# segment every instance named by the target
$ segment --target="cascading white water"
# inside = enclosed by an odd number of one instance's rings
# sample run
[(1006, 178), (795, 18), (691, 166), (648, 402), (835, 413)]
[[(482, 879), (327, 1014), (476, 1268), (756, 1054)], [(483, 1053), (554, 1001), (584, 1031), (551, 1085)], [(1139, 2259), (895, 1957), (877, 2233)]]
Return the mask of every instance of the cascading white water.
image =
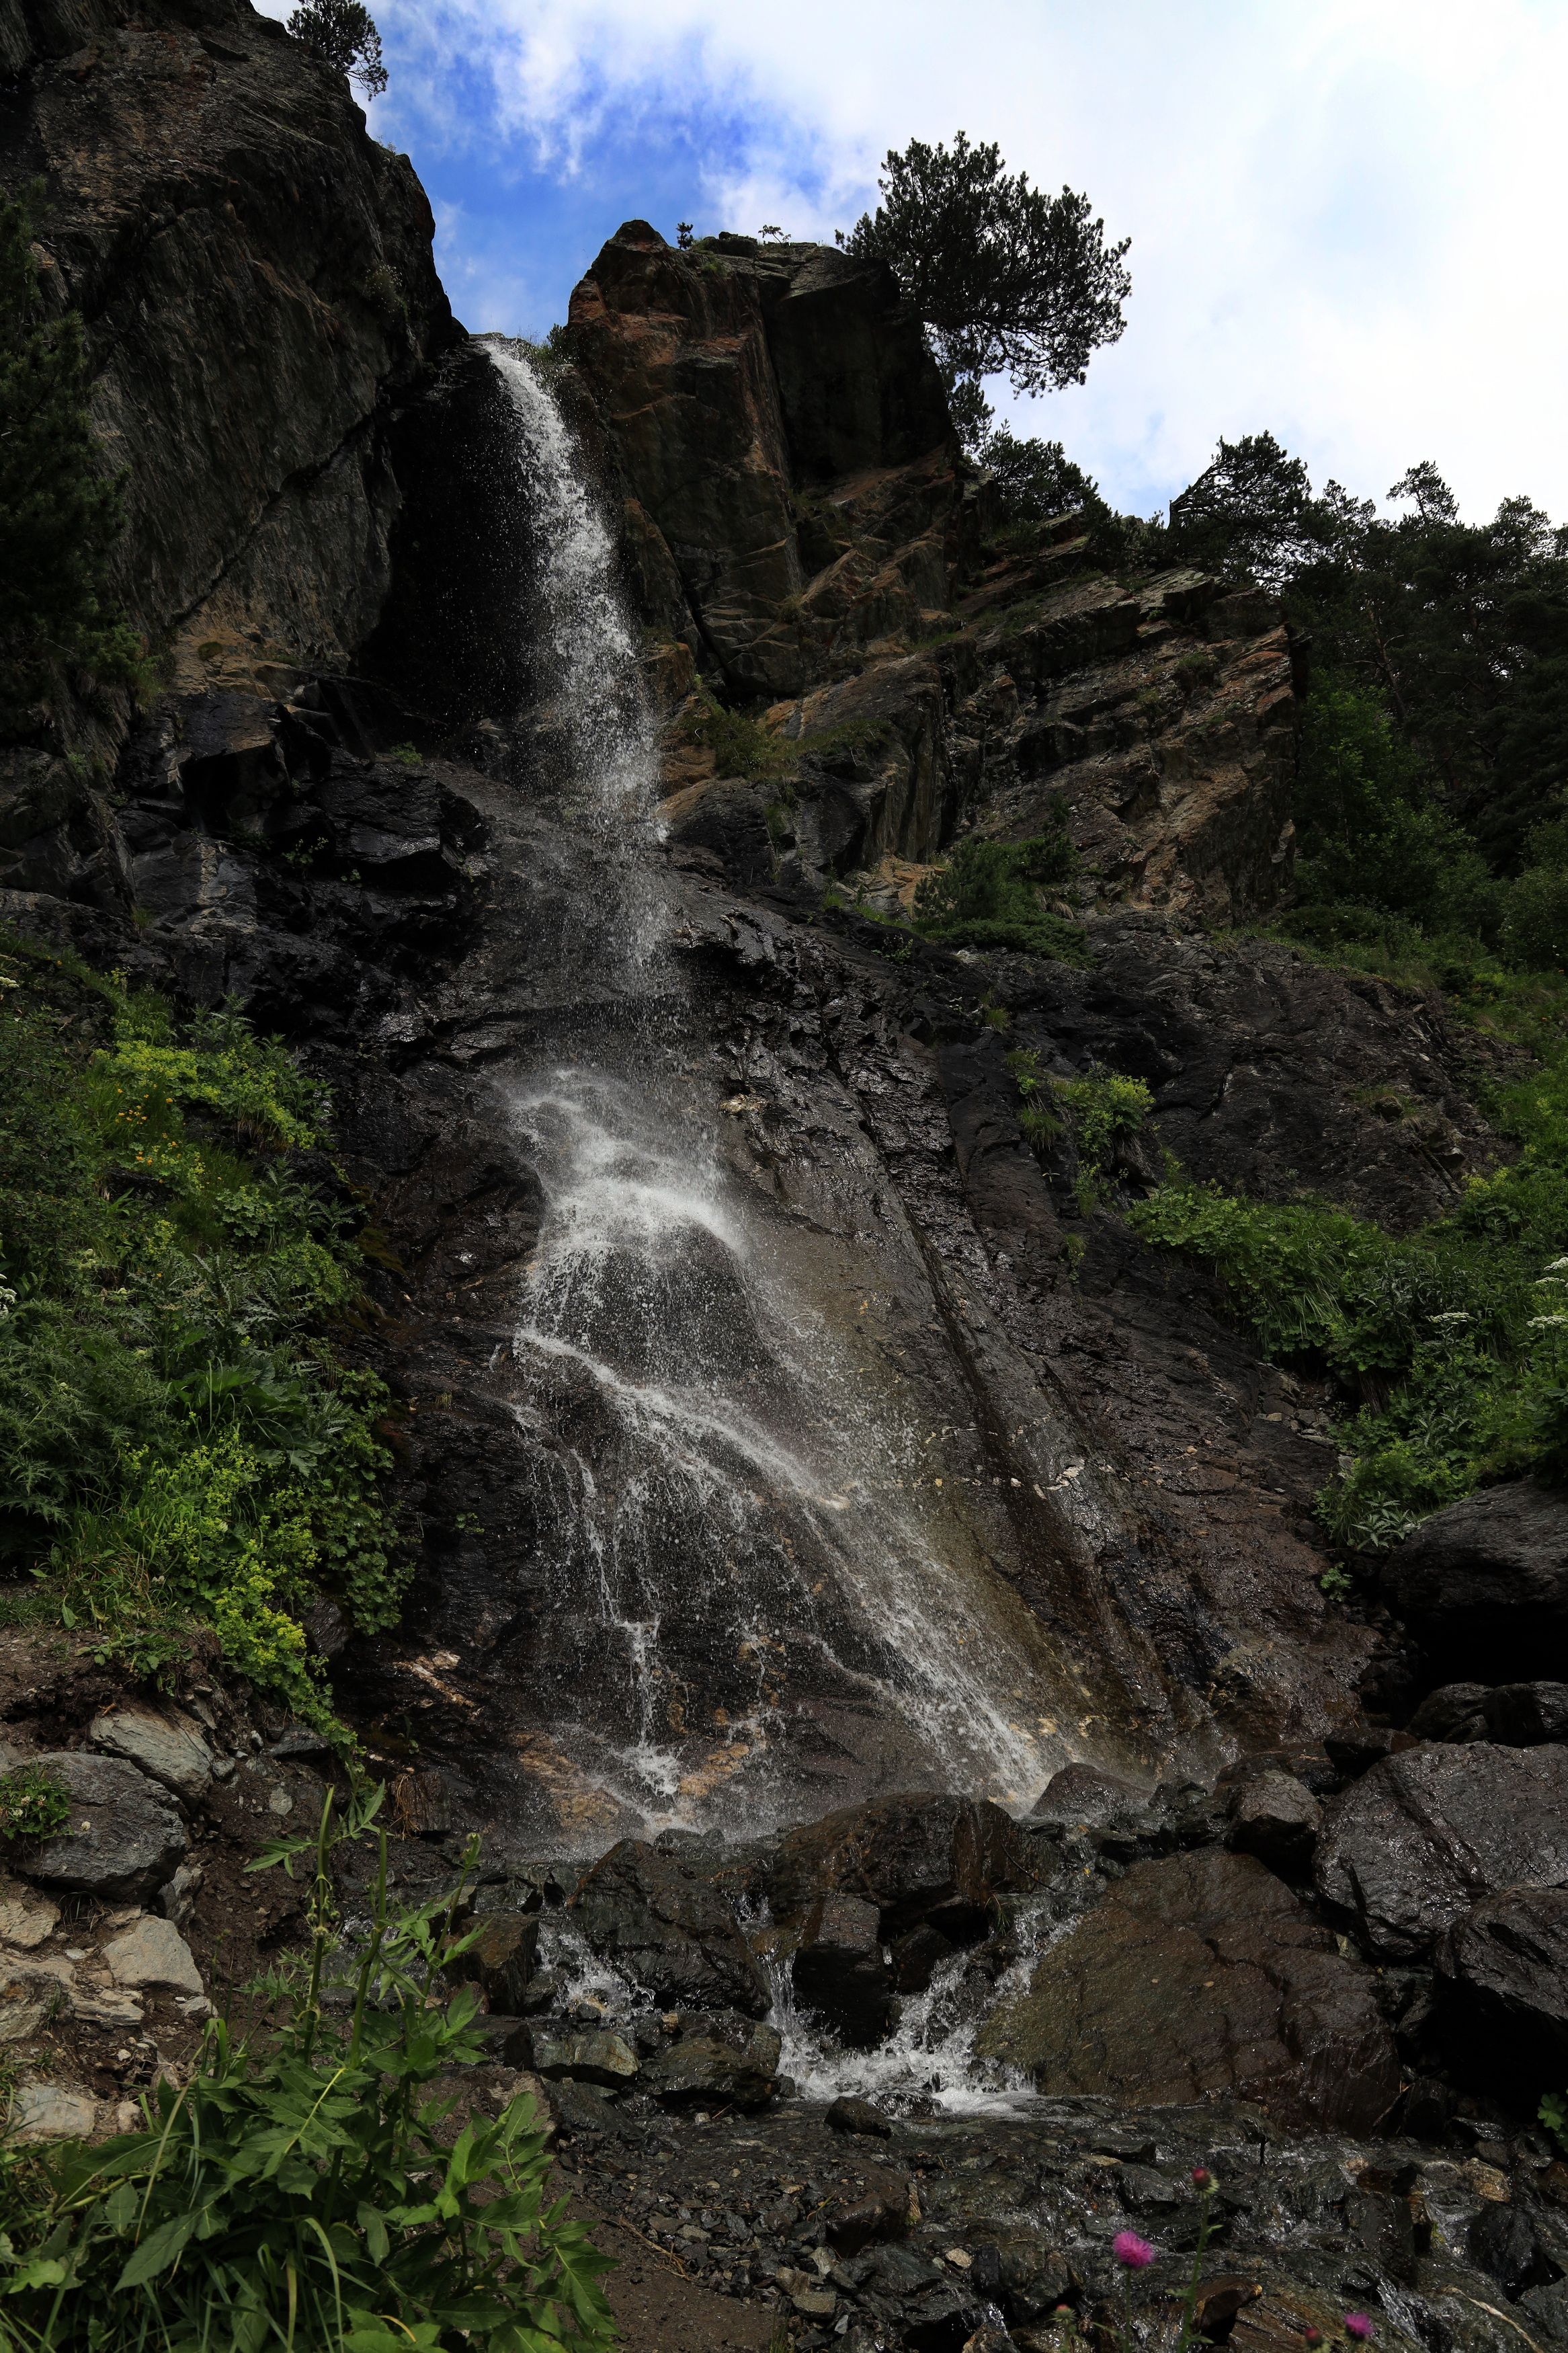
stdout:
[(515, 1082), (515, 1115), (546, 1192), (547, 1212), (524, 1287), (513, 1351), (528, 1383), (519, 1414), (553, 1437), (538, 1504), (552, 1631), (533, 1699), (576, 1788), (603, 1795), (592, 1834), (611, 1823), (758, 1828), (889, 1786), (961, 1788), (1023, 1806), (1064, 1757), (1058, 1662), (935, 1481), (921, 1479), (921, 1437), (793, 1277), (775, 1211), (728, 1163), (712, 1069), (666, 937), (656, 839), (656, 727), (638, 689), (636, 641), (616, 595), (613, 545), (578, 473), (568, 429), (526, 359), (499, 347), (492, 352), (513, 411), (537, 548), (535, 592), (549, 671), (542, 732), (552, 788), (606, 863), (596, 937), (584, 953), (597, 990), (556, 1067)]

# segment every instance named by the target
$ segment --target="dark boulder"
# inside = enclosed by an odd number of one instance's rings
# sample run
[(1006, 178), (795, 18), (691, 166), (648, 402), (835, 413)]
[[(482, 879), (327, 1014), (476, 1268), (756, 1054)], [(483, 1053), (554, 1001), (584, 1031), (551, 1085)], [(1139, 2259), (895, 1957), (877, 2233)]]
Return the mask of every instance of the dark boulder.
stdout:
[(980, 2033), (977, 2052), (1008, 2062), (1050, 2094), (1104, 2094), (1142, 2105), (1174, 2105), (1226, 2095), (1266, 2104), (1278, 2120), (1352, 2132), (1373, 2130), (1399, 2095), (1400, 2071), (1393, 2039), (1379, 2009), (1373, 1972), (1339, 1954), (1332, 1935), (1254, 1857), (1207, 1851), (1140, 1862), (1113, 1885), (1099, 1906), (1041, 1958), (1026, 1993), (999, 2006)]
[(522, 2008), (527, 1989), (536, 1974), (539, 1926), (538, 1915), (513, 1912), (488, 1914), (473, 1926), (474, 1943), (447, 1965), (447, 1974), (459, 1982), (478, 1984), (483, 1990), (491, 2008), (515, 2015)]
[(1521, 1883), (1556, 1887), (1568, 1881), (1568, 1747), (1508, 1748), (1483, 1742), (1462, 1746), (1414, 1747), (1375, 1767), (1329, 1807), (1315, 1861), (1316, 1887), (1325, 1902), (1354, 1916), (1372, 1948), (1392, 1958), (1421, 1957), (1473, 1902)]
[(1408, 1729), (1415, 1738), (1452, 1743), (1486, 1740), (1514, 1747), (1568, 1742), (1568, 1683), (1543, 1681), (1504, 1683), (1492, 1688), (1467, 1682), (1442, 1686), (1428, 1696), (1412, 1716)]
[(792, 1968), (795, 1988), (799, 2000), (830, 2024), (845, 2042), (865, 2048), (880, 2039), (889, 2022), (892, 1989), (889, 1968), (884, 1960), (878, 1906), (863, 1898), (837, 1892), (819, 1894), (807, 1915)]
[(1230, 1842), (1237, 1851), (1253, 1854), (1274, 1870), (1289, 1875), (1304, 1874), (1310, 1868), (1322, 1818), (1322, 1808), (1318, 1799), (1289, 1774), (1270, 1771), (1241, 1784), (1232, 1799)]
[(576, 1925), (594, 1951), (612, 1960), (657, 2000), (679, 2005), (732, 2008), (760, 2019), (770, 2006), (767, 1981), (722, 1897), (684, 1865), (641, 1841), (624, 1840), (586, 1873), (571, 1902)]
[(770, 2099), (775, 2089), (782, 2039), (774, 2029), (737, 2014), (681, 2011), (677, 2018), (677, 2039), (658, 2050), (643, 2064), (642, 2087), (665, 2098), (688, 2101), (702, 2097), (742, 2107), (754, 2107)]
[(1493, 2277), (1510, 2299), (1517, 2299), (1526, 2289), (1547, 2284), (1562, 2276), (1562, 2270), (1551, 2258), (1528, 2217), (1511, 2203), (1489, 2202), (1471, 2225), (1469, 2235), (1470, 2259)]
[(29, 1760), (68, 1788), (71, 1800), (70, 1831), (41, 1843), (34, 1859), (16, 1865), (26, 1876), (47, 1885), (125, 1902), (144, 1902), (171, 1877), (188, 1849), (186, 1834), (173, 1796), (128, 1760), (70, 1751), (41, 1755)]
[(900, 1995), (927, 1991), (938, 1967), (958, 1948), (936, 1928), (922, 1923), (900, 1936), (890, 1947), (895, 1986)]
[(1456, 2071), (1482, 2089), (1510, 2088), (1526, 2098), (1542, 2084), (1568, 2083), (1568, 1888), (1521, 1886), (1483, 1899), (1456, 1919), (1437, 1944), (1436, 1976), (1444, 1995), (1445, 2028)]
[(994, 1803), (926, 1791), (892, 1796), (841, 1811), (790, 1832), (782, 1840), (772, 1878), (772, 1903), (776, 1915), (787, 1919), (804, 1914), (818, 1893), (832, 1890), (858, 1895), (879, 1909), (882, 1935), (891, 1937), (922, 1921), (931, 1921), (944, 1935), (960, 1939), (981, 1933), (994, 1892), (1027, 1886), (1033, 1875), (1026, 1841), (1010, 1817)]
[(1034, 1805), (1032, 1813), (1070, 1828), (1097, 1827), (1146, 1803), (1150, 1792), (1115, 1775), (1082, 1761), (1075, 1761), (1055, 1772)]
[(1428, 1694), (1411, 1717), (1406, 1729), (1416, 1741), (1455, 1742), (1488, 1737), (1485, 1707), (1489, 1694), (1486, 1684), (1463, 1682), (1446, 1684)]
[(1517, 1673), (1544, 1653), (1559, 1652), (1568, 1628), (1568, 1495), (1527, 1482), (1486, 1490), (1433, 1515), (1388, 1555), (1380, 1577), (1386, 1600), (1426, 1645), (1434, 1659), (1464, 1673)]
[(1568, 1742), (1568, 1683), (1538, 1681), (1500, 1685), (1487, 1695), (1483, 1710), (1488, 1738), (1503, 1745), (1523, 1746)]

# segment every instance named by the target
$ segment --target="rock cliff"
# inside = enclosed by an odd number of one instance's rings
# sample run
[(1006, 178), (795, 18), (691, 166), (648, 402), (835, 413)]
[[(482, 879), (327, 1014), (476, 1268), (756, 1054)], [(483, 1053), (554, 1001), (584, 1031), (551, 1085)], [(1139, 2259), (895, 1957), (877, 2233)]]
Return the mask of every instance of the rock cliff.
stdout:
[[(1480, 1054), (1433, 994), (1394, 989), (1225, 930), (1287, 891), (1298, 654), (1267, 599), (1189, 571), (1124, 585), (1077, 521), (1003, 535), (957, 449), (919, 332), (885, 273), (824, 250), (721, 237), (686, 251), (630, 223), (594, 263), (524, 463), (500, 369), (449, 322), (412, 171), (373, 144), (342, 85), (239, 0), (9, 5), (6, 177), (47, 174), (47, 265), (90, 324), (101, 435), (132, 469), (123, 592), (173, 662), (156, 707), (95, 722), (104, 791), (45, 739), (8, 754), (4, 920), (204, 1006), (234, 990), (333, 1089), (340, 1165), (377, 1213), (347, 1350), (383, 1375), (417, 1574), (398, 1630), (350, 1643), (337, 1612), (311, 1623), (344, 1711), (396, 1788), (398, 1891), (445, 1886), (468, 1824), (489, 1833), (472, 1954), (494, 2090), (537, 2066), (587, 2196), (626, 2221), (627, 2330), (664, 2326), (638, 2250), (679, 2249), (680, 2342), (908, 2347), (1056, 2348), (1061, 2302), (1110, 2336), (1117, 2226), (1194, 2242), (1194, 2164), (1216, 2166), (1228, 2271), (1204, 2283), (1205, 2327), (1267, 2353), (1367, 2302), (1428, 2350), (1506, 2345), (1568, 2337), (1563, 2172), (1528, 2126), (1530, 2049), (1562, 2049), (1562, 1685), (1455, 1686), (1394, 1729), (1486, 1619), (1502, 1649), (1558, 1624), (1561, 1511), (1526, 1489), (1391, 1561), (1388, 1589), (1431, 1657), (1375, 1604), (1329, 1601), (1312, 1502), (1336, 1451), (1321, 1375), (1262, 1361), (1197, 1267), (1142, 1246), (1123, 1213), (1160, 1168), (1134, 1137), (1088, 1183), (1071, 1136), (1029, 1125), (1019, 1071), (1141, 1079), (1158, 1140), (1198, 1178), (1273, 1198), (1306, 1184), (1402, 1229), (1438, 1213), (1499, 1148), (1476, 1104)], [(85, 1641), (59, 1665), (6, 1630), (0, 1710), (17, 1756), (59, 1758), (85, 1824), (26, 1868), (83, 1905), (68, 1955), (54, 1903), (0, 1890), (17, 2041), (56, 2017), (90, 2096), (27, 2090), (29, 2131), (107, 2124), (134, 2072), (120, 2035), (152, 2020), (172, 2050), (267, 1818), (320, 1800), (291, 1728), (194, 1660), (174, 1703), (124, 1707)], [(945, 948), (884, 922), (956, 837), (1037, 833), (1060, 796), (1083, 863), (1084, 961)], [(162, 1905), (134, 1981), (89, 1947), (123, 1897)], [(626, 634), (582, 473), (596, 482), (643, 638)], [(970, 2115), (989, 2052), (1039, 2087)], [(568, 528), (604, 575), (549, 574)], [(600, 651), (627, 672), (576, 711)], [(258, 1949), (299, 1927), (282, 1904), (255, 1926)]]
[(1268, 598), (1184, 570), (1156, 576), (1130, 593), (1096, 564), (1076, 520), (988, 542), (988, 488), (958, 454), (932, 362), (887, 269), (831, 251), (723, 236), (682, 251), (635, 221), (608, 242), (572, 298), (570, 350), (609, 451), (630, 577), (649, 632), (668, 641), (647, 667), (672, 700), (687, 679), (679, 645), (727, 700), (755, 702), (775, 744), (764, 779), (724, 775), (718, 752), (690, 740), (695, 704), (676, 709), (668, 731), (667, 818), (675, 840), (713, 852), (732, 873), (861, 879), (875, 903), (891, 904), (963, 824), (1007, 839), (1036, 835), (1058, 795), (1087, 869), (1090, 905), (1153, 907), (1223, 923), (1272, 906), (1290, 879), (1295, 673), (1283, 622)]

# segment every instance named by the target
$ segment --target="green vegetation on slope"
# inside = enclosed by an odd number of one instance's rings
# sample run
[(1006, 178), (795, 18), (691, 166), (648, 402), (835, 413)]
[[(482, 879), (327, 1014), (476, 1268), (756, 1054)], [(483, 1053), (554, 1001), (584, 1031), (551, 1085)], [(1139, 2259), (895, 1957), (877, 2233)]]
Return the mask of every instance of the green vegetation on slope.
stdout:
[(157, 1675), (186, 1654), (196, 1630), (209, 1629), (235, 1665), (310, 1722), (333, 1722), (300, 1620), (321, 1594), (335, 1596), (363, 1631), (394, 1624), (405, 1576), (377, 1491), (389, 1459), (374, 1428), (388, 1400), (374, 1377), (342, 1367), (326, 1333), (358, 1300), (364, 1263), (352, 1213), (300, 1177), (299, 1155), (317, 1145), (330, 1105), (279, 1043), (259, 1040), (234, 1009), (197, 1015), (182, 1034), (165, 1003), (20, 941), (0, 950), (0, 1572), (14, 1581), (5, 1611), (90, 1628), (138, 1675)]
[(1059, 895), (1078, 869), (1078, 857), (1066, 829), (1066, 805), (1058, 798), (1051, 807), (1052, 828), (1044, 835), (1012, 843), (969, 836), (957, 844), (946, 867), (921, 881), (915, 895), (912, 923), (922, 935), (947, 947), (1003, 948), (1081, 965), (1089, 961), (1083, 928), (1043, 904), (1042, 892), (1053, 890)]
[(1127, 1212), (1142, 1239), (1205, 1260), (1222, 1280), (1235, 1311), (1272, 1357), (1305, 1356), (1323, 1364), (1346, 1391), (1365, 1400), (1342, 1434), (1353, 1465), (1321, 1492), (1318, 1511), (1329, 1534), (1352, 1548), (1379, 1550), (1396, 1541), (1422, 1516), (1490, 1480), (1521, 1474), (1568, 1477), (1568, 1047), (1557, 1046), (1542, 1074), (1507, 1089), (1492, 1107), (1500, 1124), (1522, 1145), (1516, 1164), (1471, 1180), (1452, 1214), (1401, 1237), (1321, 1200), (1266, 1204), (1180, 1180), (1164, 1185)]

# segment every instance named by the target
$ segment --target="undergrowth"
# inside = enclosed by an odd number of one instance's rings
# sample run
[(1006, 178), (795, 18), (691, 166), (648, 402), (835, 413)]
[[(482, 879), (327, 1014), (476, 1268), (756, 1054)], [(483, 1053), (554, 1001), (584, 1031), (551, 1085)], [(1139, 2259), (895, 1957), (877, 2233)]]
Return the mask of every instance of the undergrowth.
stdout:
[(945, 946), (1013, 950), (1084, 966), (1091, 961), (1084, 927), (1043, 903), (1044, 892), (1059, 898), (1078, 869), (1077, 854), (1066, 830), (1066, 804), (1059, 797), (1051, 805), (1051, 830), (1024, 841), (1005, 842), (969, 836), (956, 845), (947, 867), (923, 879), (915, 894), (912, 923), (922, 935)]
[(374, 1377), (342, 1366), (330, 1330), (355, 1312), (373, 1235), (353, 1236), (360, 1219), (319, 1148), (331, 1105), (279, 1042), (258, 1039), (235, 1008), (196, 1015), (182, 1030), (167, 1003), (19, 939), (0, 942), (0, 1614), (86, 1629), (138, 1678), (163, 1679), (205, 1632), (241, 1671), (305, 1719), (341, 1737), (300, 1621), (326, 1593), (366, 1632), (395, 1624), (406, 1574), (378, 1492), (389, 1458), (376, 1429), (389, 1400)]
[(452, 2105), (428, 2096), (440, 2074), (483, 2059), (471, 1987), (440, 2002), (441, 1969), (474, 1940), (452, 1933), (462, 1890), (414, 1910), (389, 1907), (385, 1834), (367, 1924), (345, 1982), (330, 1984), (339, 1928), (331, 1882), (333, 1847), (371, 1829), (384, 1790), (356, 1795), (340, 1828), (328, 1794), (316, 1838), (278, 1841), (249, 1869), (309, 1862), (310, 1946), (259, 1982), (260, 2017), (243, 2037), (214, 2020), (184, 2089), (164, 2077), (143, 2101), (142, 2127), (94, 2146), (0, 2149), (0, 2349), (13, 2353), (262, 2353), (263, 2348), (311, 2348), (314, 2353), (396, 2353), (481, 2342), (496, 2353), (608, 2353), (616, 2336), (598, 2276), (610, 2266), (561, 2200), (546, 2204), (550, 2161), (531, 2096), (513, 2098), (497, 2121), (474, 2121), (444, 2144), (438, 2126)]
[(1559, 1044), (1536, 1075), (1498, 1091), (1489, 1107), (1496, 1123), (1521, 1146), (1515, 1164), (1470, 1179), (1451, 1213), (1402, 1237), (1319, 1198), (1270, 1205), (1180, 1179), (1163, 1186), (1127, 1212), (1144, 1240), (1185, 1251), (1209, 1263), (1268, 1356), (1320, 1362), (1361, 1405), (1342, 1433), (1351, 1465), (1319, 1494), (1319, 1514), (1331, 1535), (1352, 1549), (1379, 1551), (1396, 1542), (1424, 1516), (1489, 1482), (1526, 1472), (1549, 1479), (1568, 1478), (1568, 1046)]

